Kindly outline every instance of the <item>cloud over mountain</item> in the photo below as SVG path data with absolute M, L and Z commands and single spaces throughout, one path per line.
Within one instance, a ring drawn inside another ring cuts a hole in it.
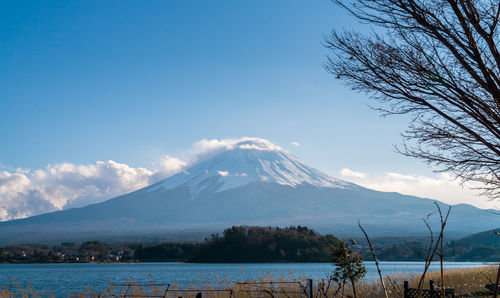
M 85 164 L 61 163 L 50 165 L 43 169 L 32 170 L 22 169 L 0 169 L 0 221 L 26 217 L 42 213 L 95 203 L 145 187 L 177 173 L 190 165 L 209 158 L 223 151 L 234 149 L 237 145 L 238 149 L 254 149 L 260 152 L 273 151 L 280 151 L 285 150 L 265 139 L 244 137 L 242 138 L 210 139 L 204 139 L 194 143 L 191 149 L 187 150 L 186 157 L 182 159 L 167 155 L 163 156 L 149 168 L 131 166 L 111 160 L 107 161 L 98 161 L 93 164 Z M 462 188 L 445 173 L 433 178 L 425 176 L 387 172 L 380 175 L 371 175 L 344 167 L 339 174 L 348 180 L 368 188 L 384 191 L 392 191 L 437 199 L 451 204 L 465 202 L 481 207 L 495 208 L 496 206 L 490 202 L 481 201 L 475 194 L 466 187 Z M 245 179 L 245 175 L 231 172 L 226 169 L 218 169 L 220 176 L 234 176 L 238 179 Z
M 25 217 L 46 212 L 72 207 L 81 206 L 102 201 L 143 187 L 176 173 L 181 170 L 185 163 L 173 157 L 166 156 L 161 158 L 154 170 L 139 167 L 135 168 L 125 164 L 112 161 L 98 161 L 94 164 L 80 165 L 69 163 L 62 163 L 48 166 L 44 169 L 32 171 L 26 170 L 17 170 L 12 173 L 5 171 L 0 172 L 0 220 L 6 220 Z
M 103 202 L 0 224 L 0 242 L 73 241 L 92 235 L 93 239 L 139 235 L 171 232 L 186 229 L 193 231 L 207 231 L 235 225 L 305 225 L 328 232 L 340 231 L 349 237 L 359 230 L 355 223 L 360 219 L 370 231 L 377 231 L 378 235 L 418 235 L 425 231 L 425 226 L 420 227 L 422 217 L 434 211 L 433 200 L 393 193 L 381 192 L 333 177 L 301 161 L 298 157 L 266 140 L 245 138 L 237 142 L 220 140 L 216 142 L 206 141 L 205 155 L 214 150 L 219 152 L 210 158 L 195 162 L 183 167 L 184 162 L 170 157 L 164 157 L 160 163 L 174 171 L 183 168 L 179 173 L 150 185 L 159 169 L 153 171 L 143 168 L 136 168 L 110 161 L 83 166 L 64 164 L 49 167 L 42 171 L 6 176 L 6 184 L 12 184 L 12 192 L 26 192 L 26 197 L 31 199 L 29 192 L 34 190 L 39 199 L 31 204 L 49 202 L 52 208 L 66 208 L 85 201 L 89 196 L 111 198 Z M 483 230 L 500 220 L 495 214 L 466 205 L 454 207 L 448 225 L 455 233 L 463 235 Z M 388 173 L 386 178 L 410 183 L 426 180 L 410 175 Z M 112 198 L 112 193 L 117 190 L 129 192 Z M 344 171 L 352 176 L 361 177 L 360 172 Z M 38 231 L 35 236 L 30 231 L 34 225 Z M 38 179 L 44 183 L 43 187 L 35 183 Z M 42 205 L 36 208 L 42 209 L 47 207 Z M 435 217 L 432 224 L 437 223 Z
M 281 148 L 264 139 L 243 137 L 245 138 L 221 139 L 204 139 L 196 142 L 188 152 L 188 162 L 175 157 L 164 155 L 148 169 L 141 167 L 134 167 L 111 160 L 107 161 L 98 161 L 93 164 L 80 165 L 67 162 L 49 165 L 44 169 L 31 170 L 25 169 L 12 169 L 0 171 L 0 221 L 22 218 L 47 212 L 82 206 L 103 201 L 147 186 L 179 172 L 189 164 L 209 157 L 223 150 L 229 150 L 239 143 L 252 140 L 252 146 L 262 150 L 280 150 Z M 245 146 L 244 142 L 241 146 Z
M 500 204 L 494 201 L 489 200 L 483 197 L 479 196 L 480 192 L 473 189 L 476 186 L 471 183 L 466 183 L 462 185 L 449 174 L 445 173 L 441 173 L 433 177 L 414 174 L 408 174 L 393 172 L 387 172 L 376 175 L 355 171 L 345 168 L 340 171 L 341 176 L 344 177 L 350 181 L 365 187 L 376 190 L 390 192 L 398 192 L 404 194 L 408 194 L 426 198 L 436 199 L 449 204 L 467 203 L 482 208 L 487 208 L 500 209 Z
M 361 172 L 357 172 L 349 169 L 347 168 L 345 168 L 341 170 L 340 173 L 343 177 L 351 177 L 360 178 L 364 178 L 366 174 Z

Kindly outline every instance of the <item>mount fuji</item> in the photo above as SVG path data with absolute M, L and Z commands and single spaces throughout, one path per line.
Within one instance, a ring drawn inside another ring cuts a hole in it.
M 422 219 L 436 210 L 433 200 L 393 193 L 376 191 L 332 177 L 305 164 L 292 154 L 264 139 L 245 138 L 224 146 L 176 175 L 144 188 L 97 204 L 0 223 L 0 244 L 27 242 L 42 242 L 73 241 L 94 239 L 113 240 L 139 240 L 170 237 L 187 239 L 188 235 L 205 235 L 233 225 L 249 225 L 272 226 L 305 225 L 321 232 L 327 232 L 342 236 L 354 236 L 358 231 L 357 224 L 359 219 L 370 233 L 377 236 L 397 236 L 420 235 L 427 231 Z M 453 205 L 447 227 L 447 234 L 460 236 L 486 230 L 500 226 L 500 216 L 465 204 Z M 447 204 L 439 203 L 442 208 L 446 208 Z

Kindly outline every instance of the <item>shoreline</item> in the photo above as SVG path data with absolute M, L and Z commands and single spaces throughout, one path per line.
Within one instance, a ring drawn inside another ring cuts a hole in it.
M 95 261 L 91 262 L 0 262 L 0 265 L 4 265 L 41 264 L 163 264 L 161 263 L 170 264 L 202 264 L 206 265 L 215 264 L 223 265 L 225 264 L 229 265 L 244 264 L 316 264 L 332 264 L 332 262 L 299 262 L 293 261 L 287 262 L 282 261 L 268 262 L 264 261 L 260 262 L 247 261 L 229 262 L 200 262 L 178 261 L 140 261 L 118 262 L 102 262 Z M 499 262 L 485 261 L 444 261 L 443 264 L 475 264 L 494 265 L 499 264 Z M 391 260 L 391 261 L 378 260 L 379 263 L 384 264 L 423 264 L 424 261 Z M 375 264 L 375 261 L 371 260 L 363 261 L 366 264 Z M 439 260 L 437 260 L 432 262 L 432 264 L 439 264 Z
M 67 282 L 61 282 L 57 279 L 43 278 L 40 284 L 40 275 L 25 276 L 21 279 L 14 277 L 8 281 L 1 279 L 0 284 L 0 295 L 22 293 L 32 294 L 44 292 L 48 293 L 53 292 L 55 297 L 61 297 L 71 293 L 86 295 L 110 294 L 114 296 L 119 296 L 125 293 L 142 296 L 162 294 L 168 291 L 184 296 L 194 291 L 209 293 L 214 291 L 229 292 L 243 295 L 249 286 L 254 290 L 263 292 L 275 291 L 277 298 L 284 292 L 294 292 L 303 290 L 307 279 L 313 279 L 314 291 L 325 291 L 330 297 L 334 290 L 339 288 L 340 284 L 323 276 L 315 276 L 308 274 L 293 274 L 284 270 L 280 273 L 274 272 L 268 272 L 264 274 L 244 275 L 237 276 L 234 271 L 226 276 L 197 274 L 195 269 L 187 273 L 184 281 L 179 280 L 178 270 L 172 270 L 173 278 L 166 278 L 157 273 L 148 273 L 148 278 L 136 280 L 124 277 L 125 275 L 110 280 L 105 277 L 96 279 L 94 275 L 81 276 L 80 269 L 74 271 L 80 279 Z M 464 268 L 452 268 L 444 270 L 444 287 L 456 289 L 457 293 L 469 293 L 482 290 L 487 283 L 496 276 L 496 266 L 481 265 L 476 267 Z M 396 294 L 402 292 L 405 280 L 412 289 L 417 286 L 421 273 L 416 269 L 415 272 L 404 272 L 396 273 L 385 270 L 384 278 L 391 297 L 402 296 Z M 382 297 L 378 276 L 371 274 L 358 282 L 356 286 L 360 297 Z M 427 273 L 424 283 L 424 289 L 428 288 L 431 279 L 438 288 L 441 284 L 439 268 L 435 267 Z M 352 290 L 350 284 L 345 284 L 346 295 Z M 261 271 L 265 272 L 266 268 L 257 267 Z M 217 267 L 217 271 L 221 273 L 221 268 Z M 208 295 L 212 297 L 224 297 Z

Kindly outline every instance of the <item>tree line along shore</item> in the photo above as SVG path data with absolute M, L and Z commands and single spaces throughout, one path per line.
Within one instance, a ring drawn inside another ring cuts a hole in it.
M 285 228 L 235 226 L 225 230 L 221 235 L 213 234 L 201 242 L 120 243 L 109 243 L 94 241 L 75 243 L 68 242 L 57 245 L 26 244 L 6 246 L 0 249 L 0 263 L 64 263 L 87 262 L 165 262 L 169 261 L 211 263 L 266 262 L 332 262 L 332 247 L 338 246 L 340 239 L 330 234 L 323 235 L 303 226 L 293 226 Z M 447 241 L 444 248 L 445 261 L 500 261 L 500 246 L 493 232 L 486 232 L 456 240 Z M 428 246 L 425 239 L 376 239 L 372 241 L 378 259 L 384 261 L 422 261 L 415 252 L 424 251 Z M 372 255 L 367 244 L 361 238 L 354 247 L 364 260 L 372 260 Z

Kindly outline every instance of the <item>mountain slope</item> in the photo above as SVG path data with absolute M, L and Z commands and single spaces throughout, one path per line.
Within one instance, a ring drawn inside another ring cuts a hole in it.
M 468 236 L 458 240 L 457 241 L 464 243 L 472 247 L 483 246 L 489 246 L 500 247 L 500 236 L 499 236 L 494 232 L 498 232 L 500 229 L 496 228 L 498 229 L 493 229 L 486 231 L 481 232 L 471 235 Z
M 422 234 L 426 232 L 422 218 L 435 210 L 432 200 L 370 190 L 329 176 L 304 164 L 294 156 L 265 140 L 259 139 L 248 139 L 235 143 L 204 159 L 182 172 L 148 187 L 101 203 L 79 208 L 45 214 L 24 219 L 0 223 L 0 241 L 5 243 L 92 239 L 128 239 L 163 233 L 196 232 L 202 231 L 213 232 L 232 225 L 306 225 L 322 232 L 330 232 L 344 237 L 357 232 L 358 218 L 373 235 L 397 235 Z M 448 226 L 449 233 L 464 235 L 500 225 L 500 217 L 468 205 L 458 205 L 453 207 Z
M 306 165 L 294 156 L 266 140 L 260 139 L 246 139 L 233 145 L 212 157 L 202 161 L 190 168 L 156 185 L 168 189 L 180 186 L 186 186 L 190 188 L 191 194 L 195 196 L 204 189 L 217 192 L 255 182 L 266 182 L 295 187 L 302 184 L 307 184 L 324 188 L 333 188 L 356 187 L 356 185 L 333 178 L 317 170 Z

